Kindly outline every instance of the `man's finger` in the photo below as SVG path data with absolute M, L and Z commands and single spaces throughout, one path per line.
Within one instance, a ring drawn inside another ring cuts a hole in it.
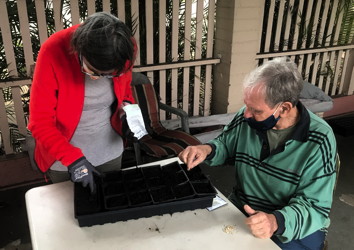
M 257 211 L 253 209 L 248 205 L 244 205 L 244 209 L 247 214 L 251 216 L 252 215 L 256 214 L 257 212 Z
M 182 151 L 181 151 L 178 156 L 181 161 L 187 164 L 187 161 L 188 157 L 187 159 L 188 154 L 188 150 L 186 149 Z
M 187 163 L 186 161 L 188 169 L 194 168 L 193 167 L 193 163 L 195 159 L 196 155 L 194 151 L 189 151 L 187 157 L 186 156 L 187 160 Z
M 187 165 L 188 169 L 189 170 L 200 164 L 203 160 L 203 158 L 202 160 L 199 154 L 195 154 L 193 153 L 189 159 L 190 161 L 191 162 Z
M 192 163 L 190 170 L 191 169 L 195 167 L 200 164 L 203 160 L 199 155 L 196 155 L 193 162 Z

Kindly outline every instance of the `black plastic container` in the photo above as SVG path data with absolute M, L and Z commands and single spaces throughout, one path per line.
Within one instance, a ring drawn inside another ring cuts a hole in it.
M 161 186 L 150 190 L 152 198 L 153 198 L 153 202 L 157 204 L 163 202 L 169 202 L 175 200 L 176 198 L 171 188 L 172 187 L 165 185 L 167 186 Z
M 210 181 L 193 181 L 191 183 L 194 189 L 197 196 L 207 196 L 215 194 L 216 192 L 215 188 L 211 185 Z
M 181 164 L 181 168 L 184 170 L 190 181 L 207 181 L 209 180 L 202 172 L 201 168 L 198 166 L 197 166 L 190 170 L 187 170 L 187 166 L 185 164 Z
M 97 181 L 97 191 L 93 196 L 90 192 L 88 188 L 84 188 L 79 184 L 74 185 L 75 216 L 79 222 L 79 226 L 89 226 L 146 217 L 197 209 L 211 206 L 216 193 L 215 189 L 207 178 L 201 173 L 200 169 L 193 173 L 193 180 L 189 179 L 188 172 L 177 161 L 163 166 L 156 165 L 147 167 L 124 169 L 120 171 L 108 173 L 101 179 Z
M 166 180 L 161 176 L 157 176 L 159 177 L 154 177 L 146 179 L 147 184 L 149 188 L 154 188 L 164 186 L 166 185 Z
M 118 194 L 116 195 L 105 197 L 105 202 L 104 202 L 106 210 L 114 210 L 126 208 L 129 206 L 129 202 L 128 197 L 126 194 Z
M 91 194 L 91 192 L 89 188 L 83 188 L 81 184 L 77 183 L 75 183 L 74 188 L 74 196 L 75 212 L 76 216 L 80 216 L 88 214 L 93 214 L 102 211 L 101 192 L 97 191 L 95 194 Z M 99 182 L 97 185 L 97 189 L 100 190 L 100 186 Z
M 142 168 L 141 169 L 145 178 L 152 178 L 161 176 L 162 174 L 161 166 L 159 165 L 155 165 L 151 166 Z

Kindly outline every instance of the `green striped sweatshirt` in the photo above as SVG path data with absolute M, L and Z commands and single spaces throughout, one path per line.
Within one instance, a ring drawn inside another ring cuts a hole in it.
M 212 145 L 213 150 L 205 162 L 213 167 L 224 164 L 226 160 L 234 162 L 236 183 L 231 197 L 237 207 L 242 208 L 244 204 L 250 205 L 253 209 L 270 213 L 280 213 L 284 220 L 278 221 L 279 227 L 285 228 L 278 236 L 282 242 L 288 242 L 295 239 L 301 239 L 319 230 L 325 230 L 329 225 L 330 221 L 329 217 L 332 201 L 333 192 L 336 176 L 336 168 L 335 164 L 336 154 L 336 141 L 331 127 L 322 119 L 306 109 L 300 102 L 297 106 L 301 117 L 291 138 L 270 154 L 266 133 L 257 132 L 249 127 L 243 116 L 245 108 L 241 109 L 218 137 L 207 143 Z

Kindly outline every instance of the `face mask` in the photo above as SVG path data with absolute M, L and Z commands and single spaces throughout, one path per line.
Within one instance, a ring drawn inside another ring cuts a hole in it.
M 262 121 L 257 121 L 253 118 L 244 118 L 247 122 L 250 127 L 257 130 L 264 131 L 268 130 L 274 127 L 280 118 L 280 116 L 277 117 L 279 118 L 275 118 L 274 115 L 280 106 L 282 104 L 279 104 L 279 105 L 272 115 Z

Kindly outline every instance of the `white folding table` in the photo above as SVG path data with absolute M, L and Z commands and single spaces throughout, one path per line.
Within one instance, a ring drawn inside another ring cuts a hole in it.
M 92 226 L 88 227 L 79 227 L 78 223 L 74 216 L 73 182 L 66 182 L 33 188 L 26 193 L 26 203 L 33 250 L 59 250 L 68 249 L 73 250 L 80 249 L 84 250 L 97 249 L 107 250 L 114 249 L 150 249 L 154 250 L 163 249 L 190 249 L 197 250 L 216 249 L 220 250 L 233 249 L 280 249 L 269 239 L 258 239 L 251 234 L 244 222 L 245 217 L 238 209 L 219 192 L 219 196 L 228 202 L 228 204 L 210 212 L 206 209 L 200 209 L 164 215 Z M 176 160 L 177 158 L 151 163 L 163 165 Z

